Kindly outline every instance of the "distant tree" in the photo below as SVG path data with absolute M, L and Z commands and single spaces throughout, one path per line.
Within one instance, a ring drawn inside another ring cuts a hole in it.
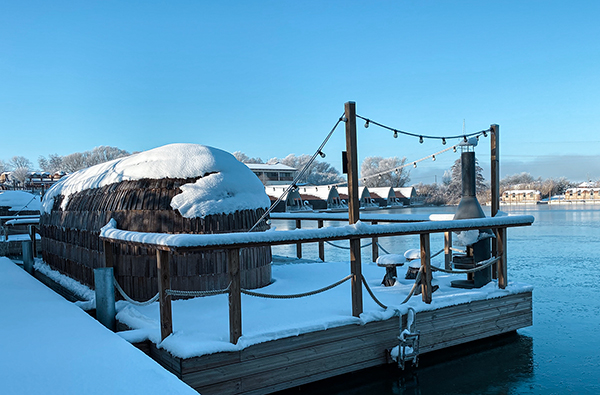
M 455 204 L 459 203 L 462 193 L 462 167 L 461 160 L 460 158 L 455 161 L 450 170 L 451 177 L 449 182 L 446 186 L 446 200 L 448 204 Z M 483 170 L 476 159 L 475 167 L 476 175 L 476 195 L 481 202 L 486 202 L 486 192 L 489 187 L 486 183 L 483 174 Z
M 258 157 L 254 158 L 250 158 L 249 156 L 244 153 L 240 151 L 235 151 L 237 152 L 233 152 L 233 156 L 239 161 L 243 163 L 254 164 L 260 164 L 264 163 L 262 159 Z
M 40 168 L 44 171 L 52 174 L 56 172 L 63 171 L 63 166 L 62 164 L 63 160 L 61 156 L 57 154 L 50 154 L 47 159 L 43 156 L 38 157 L 38 164 Z
M 9 166 L 12 170 L 12 178 L 20 182 L 22 186 L 28 178 L 32 170 L 33 165 L 30 160 L 22 156 L 15 156 L 10 159 Z
M 322 185 L 338 183 L 344 180 L 341 176 L 338 170 L 326 162 L 322 162 L 315 160 L 308 168 L 303 175 L 297 182 L 301 184 L 316 185 Z M 280 163 L 295 168 L 299 173 L 310 160 L 311 156 L 305 154 L 298 156 L 291 154 L 282 159 L 273 158 L 268 161 L 267 164 Z
M 541 177 L 536 179 L 527 172 L 521 173 L 507 176 L 500 180 L 500 191 L 501 193 L 506 190 L 515 189 L 531 189 L 540 190 L 542 182 Z
M 63 171 L 70 173 L 75 172 L 82 169 L 87 167 L 86 162 L 86 158 L 84 154 L 80 152 L 70 154 L 62 157 L 62 163 Z
M 435 184 L 425 184 L 421 183 L 416 186 L 417 195 L 421 201 L 428 205 L 442 205 L 446 203 L 445 193 L 446 191 L 446 186 L 434 183 Z
M 1 173 L 9 171 L 10 167 L 8 163 L 6 161 L 2 160 L 0 160 L 0 173 Z
M 94 165 L 102 163 L 123 157 L 130 156 L 129 152 L 123 150 L 116 147 L 104 146 L 95 147 L 92 151 L 87 151 L 83 154 L 86 159 L 86 167 L 94 166 Z
M 396 171 L 394 170 L 405 164 L 406 158 L 391 157 L 385 158 L 378 156 L 372 156 L 364 159 L 361 165 L 361 171 L 360 178 L 364 179 L 363 184 L 367 187 L 401 187 L 405 185 L 410 181 L 409 172 L 404 168 L 399 169 Z M 381 172 L 380 176 L 374 177 L 368 177 Z
M 540 191 L 543 197 L 550 197 L 556 195 L 564 194 L 567 189 L 574 185 L 569 181 L 563 177 L 556 180 L 552 178 L 544 180 L 541 184 Z

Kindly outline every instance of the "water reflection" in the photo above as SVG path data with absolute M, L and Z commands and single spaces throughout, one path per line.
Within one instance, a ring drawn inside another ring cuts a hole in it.
M 326 394 L 330 395 L 341 394 L 390 394 L 407 395 L 430 394 L 504 394 L 513 393 L 516 387 L 526 389 L 534 374 L 533 351 L 533 338 L 513 333 L 485 341 L 472 343 L 468 346 L 458 346 L 446 351 L 422 355 L 418 368 L 403 371 L 392 365 L 369 369 L 359 372 L 307 385 L 283 392 L 281 394 Z

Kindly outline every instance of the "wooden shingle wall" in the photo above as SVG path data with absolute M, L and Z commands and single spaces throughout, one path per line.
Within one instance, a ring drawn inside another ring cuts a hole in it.
M 238 211 L 231 214 L 209 215 L 203 218 L 185 218 L 169 206 L 172 198 L 181 191 L 178 186 L 193 182 L 197 179 L 144 179 L 135 181 L 125 181 L 100 188 L 85 190 L 70 196 L 64 212 L 60 207 L 63 199 L 56 198 L 51 213 L 41 215 L 40 227 L 44 260 L 52 267 L 84 283 L 93 287 L 93 268 L 104 267 L 104 253 L 102 244 L 99 240 L 100 229 L 112 218 L 116 220 L 118 228 L 133 231 L 163 233 L 217 233 L 247 231 L 265 213 L 263 209 Z M 228 282 L 226 254 L 222 249 L 207 252 L 173 255 L 171 261 L 171 288 L 183 290 L 207 290 L 227 288 Z M 141 300 L 149 299 L 157 292 L 156 253 L 152 250 L 124 245 L 113 246 L 115 257 L 115 275 L 120 285 L 131 298 Z M 269 247 L 254 247 L 241 250 L 242 287 L 255 288 L 267 285 L 271 279 L 271 252 Z M 258 230 L 266 230 L 268 226 L 264 225 Z

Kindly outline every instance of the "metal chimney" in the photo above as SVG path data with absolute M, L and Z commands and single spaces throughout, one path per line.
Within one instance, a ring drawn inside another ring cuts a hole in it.
M 462 197 L 457 209 L 454 219 L 463 219 L 484 218 L 485 215 L 476 197 L 476 169 L 475 151 L 468 149 L 477 143 L 469 141 L 470 142 L 461 144 L 463 151 L 461 155 L 462 189 Z M 466 245 L 466 254 L 454 254 L 453 259 L 454 267 L 458 269 L 471 269 L 476 267 L 476 263 L 489 259 L 491 255 L 490 238 L 492 234 L 491 230 L 481 230 L 479 240 L 471 245 Z M 491 267 L 472 273 L 467 274 L 467 280 L 458 280 L 452 281 L 452 286 L 459 288 L 479 288 L 491 281 Z

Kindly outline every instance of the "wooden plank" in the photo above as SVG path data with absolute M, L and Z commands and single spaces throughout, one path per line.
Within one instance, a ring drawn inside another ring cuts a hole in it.
M 507 268 L 507 228 L 496 228 L 496 241 L 491 243 L 497 245 L 497 249 L 496 256 L 500 256 L 500 260 L 496 264 L 496 270 L 498 281 L 498 288 L 505 289 L 508 282 L 507 275 L 508 277 Z
M 302 257 L 302 243 L 298 242 L 297 244 L 296 242 L 296 255 L 298 259 L 301 259 Z M 296 220 L 295 223 L 296 229 L 301 229 L 301 220 Z
M 324 262 L 325 260 L 325 254 L 324 243 L 323 241 L 319 241 L 318 244 L 318 249 L 319 259 Z M 323 220 L 318 220 L 318 228 L 323 228 L 324 222 Z
M 452 232 L 444 232 L 444 244 L 445 264 L 444 266 L 446 270 L 451 270 L 452 268 L 452 249 L 451 251 L 452 243 Z
M 378 237 L 373 237 L 372 240 L 372 262 L 376 262 L 376 261 L 378 258 L 379 249 L 378 244 Z M 379 223 L 376 221 L 371 221 L 372 226 L 373 225 L 377 225 Z

